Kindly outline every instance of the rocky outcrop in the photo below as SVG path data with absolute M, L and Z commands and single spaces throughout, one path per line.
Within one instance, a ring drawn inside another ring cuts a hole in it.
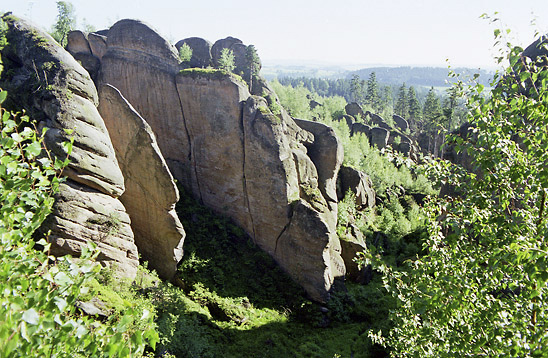
M 197 37 L 191 37 L 178 41 L 175 45 L 178 51 L 185 43 L 189 46 L 192 51 L 192 56 L 189 63 L 189 67 L 195 67 L 206 68 L 211 64 L 212 58 L 211 52 L 212 44 L 208 41 L 204 39 Z
M 211 49 L 212 60 L 215 67 L 219 67 L 219 60 L 222 54 L 222 50 L 226 48 L 231 50 L 233 46 L 237 44 L 243 44 L 243 42 L 239 39 L 229 36 L 229 37 L 222 39 L 217 40 L 213 45 Z M 235 64 L 236 62 L 236 55 L 235 57 Z
M 394 122 L 399 129 L 404 132 L 408 130 L 409 129 L 409 125 L 407 121 L 402 117 L 394 114 L 393 117 Z
M 101 72 L 99 80 L 99 84 L 109 84 L 117 88 L 128 101 L 147 122 L 151 127 L 159 140 L 158 144 L 173 176 L 189 189 L 190 177 L 190 152 L 189 136 L 183 117 L 183 113 L 175 81 L 175 75 L 179 72 L 177 50 L 148 25 L 136 20 L 121 20 L 114 24 L 109 31 L 107 41 L 107 49 L 101 61 Z
M 315 126 L 309 130 L 325 135 L 317 138 L 309 131 L 299 127 L 283 109 L 276 115 L 272 114 L 264 98 L 253 96 L 248 90 L 265 95 L 278 105 L 279 101 L 264 79 L 254 76 L 250 87 L 234 76 L 213 70 L 189 69 L 179 72 L 177 51 L 146 24 L 133 20 L 121 20 L 108 31 L 107 48 L 101 62 L 100 83 L 113 85 L 147 122 L 159 139 L 158 144 L 174 177 L 197 199 L 217 212 L 227 216 L 244 229 L 261 248 L 270 254 L 291 277 L 305 288 L 312 299 L 326 301 L 335 279 L 344 276 L 345 269 L 340 253 L 341 248 L 335 231 L 336 215 L 336 195 L 334 188 L 341 152 L 338 143 L 328 128 Z M 214 61 L 221 48 L 246 47 L 237 40 L 228 38 L 214 44 L 211 51 Z
M 353 123 L 352 126 L 351 135 L 355 135 L 359 133 L 360 133 L 368 138 L 370 137 L 371 127 L 362 123 L 356 122 L 357 123 Z
M 318 122 L 295 119 L 295 121 L 298 126 L 314 135 L 314 142 L 307 145 L 308 155 L 316 167 L 318 175 L 318 185 L 321 192 L 326 201 L 328 206 L 331 211 L 330 219 L 332 228 L 336 228 L 337 206 L 337 174 L 344 158 L 344 151 L 340 141 L 331 127 Z
M 390 135 L 390 131 L 384 128 L 378 127 L 372 127 L 370 133 L 370 145 L 375 146 L 379 149 L 384 149 L 388 144 L 389 137 Z
M 350 167 L 342 166 L 340 169 L 337 182 L 337 192 L 338 200 L 342 200 L 349 190 L 355 195 L 355 203 L 359 209 L 370 208 L 374 207 L 376 202 L 376 196 L 371 179 L 367 174 Z
M 366 116 L 366 115 L 363 110 L 359 104 L 355 102 L 351 102 L 345 106 L 345 110 L 347 114 L 354 117 L 355 118 L 361 117 L 361 121 L 365 120 Z
M 0 82 L 0 87 L 8 90 L 16 102 L 12 104 L 14 108 L 23 109 L 37 122 L 39 128 L 49 127 L 44 142 L 54 155 L 63 159 L 67 157 L 62 143 L 74 138 L 73 149 L 69 156 L 70 163 L 63 173 L 67 178 L 66 182 L 61 186 L 52 213 L 44 224 L 43 230 L 51 230 L 52 252 L 60 254 L 78 254 L 81 247 L 91 240 L 98 243 L 101 253 L 100 259 L 108 264 L 113 264 L 124 274 L 131 277 L 135 275 L 138 263 L 137 249 L 134 243 L 128 217 L 123 206 L 117 198 L 124 192 L 124 181 L 105 125 L 96 108 L 98 100 L 97 92 L 88 74 L 77 61 L 48 35 L 27 22 L 10 15 L 2 17 L 9 27 L 6 34 L 10 46 L 5 48 L 2 57 L 6 59 Z
M 344 266 L 340 257 L 340 247 L 332 224 L 336 221 L 336 211 L 332 213 L 320 188 L 319 180 L 327 192 L 331 186 L 329 175 L 320 176 L 303 143 L 314 147 L 314 135 L 300 129 L 285 112 L 276 117 L 269 111 L 264 98 L 250 96 L 245 85 L 229 76 L 211 78 L 206 75 L 193 76 L 182 73 L 177 76 L 177 84 L 191 141 L 193 170 L 191 187 L 194 194 L 206 205 L 230 217 L 250 234 L 254 241 L 274 258 L 315 300 L 325 301 L 334 278 L 344 274 Z M 329 172 L 327 162 L 323 171 Z
M 124 205 L 131 220 L 131 226 L 139 252 L 144 260 L 148 261 L 150 269 L 155 269 L 162 278 L 171 279 L 177 270 L 176 265 L 182 259 L 185 233 L 183 228 L 175 211 L 175 205 L 179 199 L 179 193 L 168 168 L 162 156 L 155 137 L 150 127 L 125 99 L 116 88 L 109 85 L 103 85 L 99 90 L 99 97 L 100 101 L 99 110 L 104 119 L 114 146 L 120 167 L 125 179 L 125 192 L 119 199 Z

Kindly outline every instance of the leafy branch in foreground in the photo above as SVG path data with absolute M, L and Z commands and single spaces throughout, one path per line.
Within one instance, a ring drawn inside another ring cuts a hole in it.
M 454 194 L 432 199 L 426 209 L 429 219 L 429 238 L 422 244 L 427 254 L 408 263 L 406 271 L 397 271 L 385 265 L 373 254 L 364 253 L 360 259 L 363 264 L 372 263 L 383 275 L 386 288 L 399 301 L 398 308 L 391 313 L 394 328 L 389 332 L 370 332 L 373 339 L 392 348 L 393 357 L 453 357 L 474 356 L 497 357 L 515 356 L 524 357 L 548 357 L 548 307 L 546 303 L 548 292 L 548 211 L 547 204 L 548 182 L 548 70 L 542 58 L 533 60 L 522 56 L 523 48 L 509 46 L 510 66 L 498 79 L 489 98 L 483 94 L 483 86 L 478 84 L 468 89 L 471 130 L 468 136 L 450 138 L 460 153 L 465 153 L 471 160 L 472 172 L 445 161 L 431 162 L 426 169 L 440 181 L 453 189 Z
M 117 357 L 138 356 L 142 353 L 147 342 L 153 346 L 158 336 L 152 329 L 141 332 L 128 329 L 132 308 L 128 308 L 125 315 L 119 319 L 115 317 L 104 323 L 80 316 L 76 310 L 76 303 L 90 279 L 97 275 L 99 266 L 92 260 L 98 253 L 93 246 L 85 247 L 79 260 L 68 257 L 56 258 L 47 254 L 49 245 L 44 238 L 37 242 L 45 249 L 37 250 L 34 236 L 36 230 L 51 211 L 54 200 L 53 196 L 62 184 L 61 171 L 69 162 L 51 157 L 44 144 L 45 129 L 39 136 L 27 116 L 7 111 L 0 106 L 0 331 L 0 357 L 90 357 Z M 6 98 L 8 92 L 0 90 L 0 105 Z M 70 154 L 72 143 L 68 142 L 65 147 Z M 152 319 L 143 315 L 142 320 L 152 323 Z

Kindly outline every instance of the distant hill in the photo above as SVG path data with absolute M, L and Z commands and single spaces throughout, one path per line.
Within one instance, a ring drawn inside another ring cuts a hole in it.
M 387 85 L 400 85 L 404 83 L 408 86 L 444 87 L 449 85 L 456 80 L 448 77 L 449 69 L 440 67 L 413 67 L 407 66 L 405 67 L 377 67 L 365 68 L 355 71 L 351 71 L 347 72 L 346 78 L 350 79 L 354 75 L 358 75 L 365 80 L 375 71 L 377 82 Z M 480 75 L 478 79 L 482 85 L 488 86 L 493 76 L 493 72 L 484 70 L 467 68 L 456 68 L 452 70 L 461 76 L 462 80 L 471 79 L 475 73 Z
M 301 64 L 277 63 L 264 64 L 261 72 L 268 80 L 286 78 L 318 78 L 331 80 L 342 79 L 351 79 L 356 74 L 366 80 L 372 72 L 376 72 L 376 77 L 378 82 L 384 85 L 395 86 L 399 86 L 404 82 L 407 86 L 424 87 L 446 87 L 455 80 L 448 77 L 449 69 L 446 67 L 415 67 L 411 66 L 391 67 L 387 66 L 361 67 L 354 65 L 332 65 L 307 63 Z M 452 69 L 457 73 L 461 75 L 463 80 L 470 78 L 477 73 L 480 75 L 479 80 L 481 84 L 488 86 L 493 75 L 492 71 L 460 67 Z

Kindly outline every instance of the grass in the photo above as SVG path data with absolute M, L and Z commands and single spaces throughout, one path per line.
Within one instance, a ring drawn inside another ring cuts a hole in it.
M 327 305 L 321 306 L 306 299 L 304 291 L 292 281 L 276 264 L 273 260 L 254 245 L 243 231 L 229 221 L 196 203 L 184 193 L 177 209 L 186 231 L 185 256 L 179 267 L 179 287 L 160 281 L 156 275 L 141 267 L 134 283 L 115 281 L 109 271 L 105 271 L 100 281 L 91 285 L 87 298 L 96 297 L 110 304 L 108 308 L 115 316 L 129 306 L 140 311 L 148 310 L 153 314 L 161 340 L 155 354 L 169 354 L 173 357 L 333 357 L 338 354 L 342 357 L 384 357 L 387 353 L 371 343 L 366 334 L 370 328 L 379 329 L 386 326 L 391 297 L 386 296 L 379 277 L 367 286 L 348 284 L 347 291 L 337 293 Z M 140 326 L 137 319 L 133 324 L 135 330 Z

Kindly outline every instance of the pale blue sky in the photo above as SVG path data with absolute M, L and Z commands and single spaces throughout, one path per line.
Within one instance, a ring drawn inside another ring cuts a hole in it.
M 109 26 L 119 19 L 134 18 L 148 22 L 173 42 L 193 35 L 213 41 L 228 36 L 238 37 L 247 44 L 254 44 L 264 62 L 269 63 L 285 60 L 340 64 L 399 65 L 429 65 L 446 66 L 446 58 L 454 66 L 493 67 L 493 24 L 479 18 L 480 14 L 499 12 L 498 16 L 516 37 L 512 42 L 526 46 L 532 41 L 535 29 L 544 33 L 548 32 L 548 0 L 461 0 L 455 1 L 433 0 L 318 0 L 312 1 L 286 0 L 256 1 L 191 0 L 166 1 L 160 0 L 72 0 L 80 23 L 84 20 L 100 29 Z M 55 0 L 1 0 L 0 10 L 9 11 L 32 20 L 43 27 L 49 29 L 57 13 Z M 536 27 L 529 25 L 536 17 Z

